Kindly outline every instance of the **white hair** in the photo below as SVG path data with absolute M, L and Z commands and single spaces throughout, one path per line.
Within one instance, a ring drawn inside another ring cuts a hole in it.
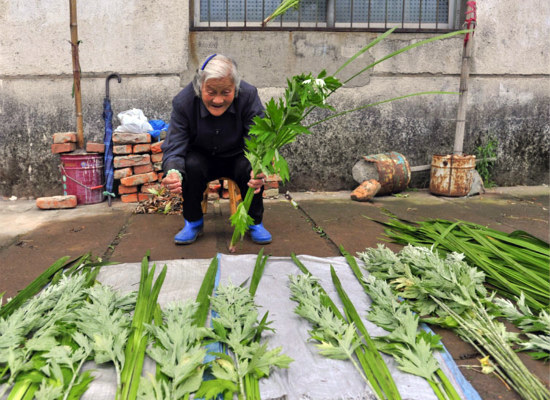
M 197 70 L 192 82 L 196 95 L 200 98 L 202 86 L 207 80 L 212 79 L 222 79 L 220 78 L 230 77 L 235 85 L 235 97 L 237 97 L 241 80 L 237 70 L 237 66 L 234 60 L 224 55 L 219 54 L 217 55 L 209 56 L 204 62 L 201 67 Z

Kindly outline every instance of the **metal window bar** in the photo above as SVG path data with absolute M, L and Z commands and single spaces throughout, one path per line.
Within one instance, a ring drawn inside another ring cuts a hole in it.
M 327 5 L 327 26 L 333 28 L 335 25 L 335 1 L 337 0 L 328 0 Z M 317 14 L 318 16 L 318 12 L 317 10 Z
M 387 29 L 388 15 L 388 0 L 385 0 L 385 6 L 384 23 L 384 29 Z
M 401 4 L 401 27 L 402 29 L 405 25 L 405 0 L 403 0 L 403 4 Z
M 319 0 L 317 0 L 316 3 L 316 15 L 315 13 L 316 17 L 315 25 L 316 29 L 318 27 L 319 19 Z
M 371 0 L 368 0 L 368 7 L 367 22 L 367 28 L 370 28 L 371 14 L 372 9 L 371 8 Z
M 424 1 L 420 0 L 419 5 L 419 15 L 418 28 L 421 29 L 422 25 L 422 6 L 423 2 Z
M 353 0 L 351 0 L 350 3 L 350 28 L 353 28 L 354 14 L 354 4 Z
M 238 5 L 234 0 L 230 5 L 230 0 L 193 0 L 191 5 L 193 20 L 191 30 L 319 30 L 383 31 L 391 27 L 397 27 L 399 32 L 417 32 L 421 31 L 432 32 L 449 31 L 458 27 L 461 19 L 458 14 L 460 7 L 459 0 L 401 0 L 401 5 L 399 2 L 384 0 L 308 0 L 302 0 L 297 11 L 292 10 L 262 28 L 262 22 L 281 0 L 244 0 Z
M 437 26 L 439 23 L 439 0 L 436 0 L 435 3 L 435 28 L 437 31 Z M 402 0 L 404 1 L 406 0 Z

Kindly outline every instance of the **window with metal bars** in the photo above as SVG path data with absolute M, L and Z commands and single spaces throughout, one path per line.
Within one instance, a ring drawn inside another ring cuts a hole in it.
M 276 9 L 282 0 L 193 0 L 193 29 L 237 30 L 256 29 L 279 30 L 312 29 L 325 30 L 384 30 L 394 26 L 403 31 L 443 31 L 457 28 L 459 22 L 457 18 L 460 0 L 301 0 L 297 9 L 292 9 L 263 26 L 261 22 Z

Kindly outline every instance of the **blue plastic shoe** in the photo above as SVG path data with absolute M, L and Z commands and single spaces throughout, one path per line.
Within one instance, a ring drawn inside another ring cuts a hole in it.
M 263 223 L 262 223 L 255 225 L 251 225 L 249 226 L 249 230 L 251 237 L 252 241 L 257 244 L 267 244 L 272 242 L 272 235 L 264 228 Z
M 184 219 L 185 225 L 183 229 L 177 234 L 175 236 L 174 240 L 176 244 L 190 244 L 196 241 L 198 236 L 202 235 L 203 231 L 204 222 L 202 217 L 201 219 L 193 222 L 188 221 Z

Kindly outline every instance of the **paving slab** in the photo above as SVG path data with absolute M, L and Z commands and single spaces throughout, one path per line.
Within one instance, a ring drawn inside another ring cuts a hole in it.
M 386 220 L 382 208 L 370 202 L 352 202 L 349 198 L 336 198 L 328 200 L 302 200 L 298 204 L 308 216 L 319 234 L 328 237 L 338 247 L 342 247 L 351 254 L 363 251 L 368 247 L 374 247 L 383 242 L 383 227 L 369 218 Z M 393 250 L 398 250 L 402 247 L 389 243 L 385 243 Z
M 363 203 L 351 201 L 349 192 L 317 193 L 292 193 L 297 208 L 282 197 L 265 202 L 264 226 L 273 234 L 273 243 L 263 246 L 255 245 L 247 235 L 237 246 L 236 254 L 257 254 L 262 247 L 267 255 L 287 257 L 292 253 L 324 257 L 338 256 L 340 244 L 352 255 L 383 242 L 397 252 L 401 246 L 385 242 L 384 227 L 373 220 L 387 221 L 386 211 L 409 221 L 420 221 L 428 218 L 457 219 L 473 222 L 508 232 L 519 229 L 524 230 L 546 241 L 550 239 L 549 220 L 550 189 L 546 186 L 487 189 L 485 194 L 468 198 L 450 198 L 431 195 L 427 190 L 409 191 L 393 196 L 375 197 L 372 202 Z M 148 250 L 152 261 L 183 259 L 209 259 L 220 253 L 227 254 L 232 231 L 229 220 L 229 206 L 227 201 L 211 202 L 205 218 L 205 233 L 192 245 L 178 246 L 173 243 L 173 237 L 183 226 L 183 218 L 179 215 L 133 214 L 136 205 L 114 201 L 111 208 L 105 203 L 82 206 L 67 210 L 38 210 L 33 201 L 0 201 L 0 292 L 5 291 L 7 297 L 15 295 L 55 261 L 63 256 L 76 257 L 87 252 L 115 262 L 140 262 Z M 479 364 L 479 356 L 473 348 L 448 331 L 435 328 L 464 374 L 484 399 L 516 400 L 521 397 L 506 388 L 495 376 L 483 375 L 467 366 Z M 520 358 L 548 387 L 550 372 L 549 366 L 521 354 Z
M 215 257 L 217 253 L 229 254 L 229 245 L 233 231 L 229 220 L 230 214 L 228 202 L 211 202 L 205 216 L 204 233 L 192 245 L 175 245 L 173 238 L 185 224 L 182 215 L 137 214 L 130 217 L 125 231 L 121 232 L 120 240 L 109 260 L 120 262 L 135 262 L 140 260 L 148 249 L 150 252 L 150 260 L 182 259 L 198 259 Z M 295 209 L 287 201 L 270 201 L 265 203 L 264 226 L 274 235 L 272 244 L 260 245 L 253 243 L 247 234 L 237 245 L 236 254 L 257 254 L 263 246 L 264 253 L 274 256 L 290 256 L 291 251 L 297 254 L 313 254 L 323 257 L 338 255 L 337 249 L 326 239 L 316 233 L 311 224 L 301 212 Z
M 68 255 L 72 259 L 89 252 L 96 256 L 102 256 L 116 238 L 122 226 L 126 223 L 128 215 L 122 211 L 113 213 L 90 216 L 80 215 L 75 219 L 53 221 L 41 224 L 38 228 L 24 234 L 18 235 L 11 245 L 0 250 L 0 293 L 5 291 L 6 298 L 13 297 L 19 290 L 23 289 L 58 259 Z
M 396 200 L 391 197 L 379 200 L 380 206 L 386 208 L 399 217 L 407 220 L 414 221 L 439 218 L 453 221 L 462 220 L 479 224 L 508 233 L 517 230 L 524 230 L 546 241 L 549 239 L 548 222 L 548 208 L 539 202 L 513 197 L 503 197 L 494 193 L 488 193 L 466 199 L 462 198 L 453 198 L 432 196 L 427 192 L 417 194 L 413 197 Z

